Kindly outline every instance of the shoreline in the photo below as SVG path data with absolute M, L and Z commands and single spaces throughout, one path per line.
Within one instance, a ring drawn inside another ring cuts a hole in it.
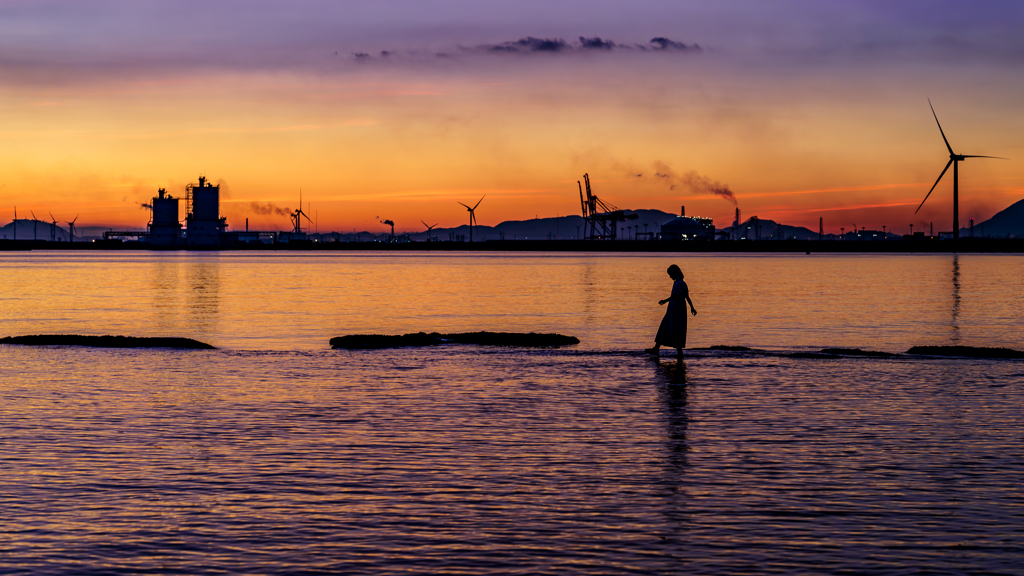
M 144 243 L 105 241 L 60 242 L 0 240 L 0 251 L 141 250 L 158 252 L 173 251 L 203 252 L 214 251 L 307 251 L 468 252 L 585 252 L 682 253 L 891 253 L 903 254 L 924 253 L 1024 253 L 1024 238 L 963 238 L 958 241 L 948 240 L 899 240 L 869 241 L 813 240 L 672 241 L 625 240 L 607 241 L 573 240 L 490 240 L 472 243 L 464 242 L 419 242 L 397 243 L 367 242 L 332 242 L 326 243 L 298 242 L 283 244 L 237 244 L 202 247 L 189 246 L 165 247 L 152 247 Z

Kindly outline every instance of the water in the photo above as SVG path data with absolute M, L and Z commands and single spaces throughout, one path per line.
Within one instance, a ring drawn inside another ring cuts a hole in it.
M 690 345 L 737 344 L 784 352 L 843 346 L 898 352 L 922 343 L 1022 347 L 1024 256 L 857 256 L 437 255 L 0 253 L 0 334 L 67 333 L 189 336 L 218 345 L 218 351 L 0 347 L 0 573 L 639 573 L 1020 574 L 1024 559 L 1023 362 L 931 359 L 797 359 L 769 355 L 692 352 L 683 365 L 644 358 L 671 283 L 663 269 L 674 261 L 684 269 L 699 315 L 690 322 Z M 398 333 L 421 330 L 551 330 L 582 338 L 575 348 L 529 351 L 471 347 L 333 352 L 329 337 L 360 332 Z

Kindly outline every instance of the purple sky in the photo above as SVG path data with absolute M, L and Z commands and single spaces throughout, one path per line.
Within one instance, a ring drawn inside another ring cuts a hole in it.
M 406 58 L 531 37 L 572 39 L 597 36 L 621 43 L 643 43 L 660 36 L 730 54 L 735 59 L 802 68 L 870 62 L 946 62 L 1018 67 L 1024 62 L 1024 3 L 1013 1 L 952 2 L 820 1 L 803 0 L 779 2 L 747 1 L 690 2 L 645 0 L 627 2 L 518 0 L 513 2 L 380 0 L 371 2 L 294 1 L 290 2 L 177 0 L 172 2 L 94 0 L 88 1 L 0 1 L 0 65 L 9 82 L 27 78 L 57 81 L 79 75 L 69 67 L 88 66 L 94 79 L 109 74 L 153 74 L 161 68 L 215 67 L 240 70 L 293 68 L 334 69 L 341 65 L 330 57 L 336 50 L 343 61 L 359 51 L 375 55 L 386 49 Z

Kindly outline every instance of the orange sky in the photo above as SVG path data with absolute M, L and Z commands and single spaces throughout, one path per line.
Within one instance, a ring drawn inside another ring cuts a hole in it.
M 418 231 L 420 219 L 446 227 L 465 223 L 465 210 L 455 201 L 472 202 L 487 194 L 477 216 L 481 224 L 580 212 L 576 181 L 589 172 L 597 196 L 622 208 L 654 208 L 712 216 L 719 227 L 731 223 L 733 207 L 727 200 L 689 188 L 680 177 L 690 171 L 730 186 L 744 214 L 815 228 L 822 216 L 828 232 L 855 225 L 904 231 L 910 223 L 950 227 L 951 173 L 917 216 L 914 211 L 948 158 L 925 98 L 931 97 L 951 143 L 958 153 L 1006 156 L 1011 161 L 972 159 L 961 166 L 961 221 L 986 218 L 1024 196 L 1024 118 L 1017 100 L 1024 76 L 1016 62 L 942 61 L 926 58 L 844 58 L 809 62 L 801 52 L 780 58 L 723 41 L 698 53 L 658 54 L 636 51 L 594 54 L 499 55 L 468 53 L 442 58 L 408 55 L 393 62 L 354 63 L 345 55 L 310 66 L 179 65 L 125 70 L 69 66 L 37 75 L 32 66 L 2 68 L 11 79 L 0 92 L 0 215 L 53 212 L 60 220 L 80 213 L 79 226 L 142 227 L 149 217 L 141 207 L 161 186 L 178 195 L 201 174 L 223 183 L 222 206 L 230 227 L 287 229 L 287 217 L 257 214 L 252 202 L 295 209 L 300 189 L 321 230 L 384 230 L 377 217 L 395 220 L 398 230 Z

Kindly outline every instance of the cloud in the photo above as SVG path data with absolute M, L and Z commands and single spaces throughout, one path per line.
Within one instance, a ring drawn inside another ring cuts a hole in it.
M 527 37 L 515 41 L 511 41 L 498 44 L 484 45 L 478 47 L 478 50 L 493 52 L 531 53 L 536 52 L 543 52 L 554 53 L 572 50 L 572 48 L 564 39 L 543 39 L 531 37 Z
M 281 208 L 269 202 L 265 205 L 262 205 L 258 202 L 250 202 L 250 210 L 256 214 L 261 215 L 276 215 L 287 216 L 291 214 L 290 208 Z
M 617 44 L 609 40 L 603 40 L 599 37 L 588 38 L 581 36 L 579 38 L 579 44 L 581 48 L 593 50 L 611 50 L 617 47 Z
M 509 41 L 496 44 L 484 44 L 471 48 L 461 48 L 463 52 L 502 54 L 567 53 L 594 51 L 630 51 L 653 52 L 676 51 L 699 52 L 703 50 L 696 44 L 689 45 L 662 37 L 653 38 L 646 44 L 633 43 L 629 44 L 623 44 L 596 36 L 592 37 L 579 36 L 577 40 L 571 42 L 560 38 L 537 38 L 528 36 L 515 41 Z
M 700 51 L 701 49 L 697 44 L 689 45 L 662 37 L 651 38 L 650 45 L 652 50 L 673 51 L 682 51 L 693 50 Z
M 527 36 L 517 40 L 494 43 L 486 43 L 470 47 L 462 46 L 448 50 L 431 52 L 433 58 L 448 59 L 457 54 L 470 55 L 499 55 L 566 54 L 592 52 L 691 52 L 698 53 L 703 50 L 699 45 L 680 42 L 663 37 L 654 37 L 647 44 L 633 43 L 623 44 L 597 36 L 591 37 L 579 36 L 577 40 L 570 41 L 560 38 L 542 38 Z M 382 50 L 376 58 L 367 51 L 352 52 L 352 60 L 359 63 L 366 63 L 379 59 L 389 59 L 401 56 L 397 50 Z M 424 50 L 414 50 L 404 53 L 408 57 L 414 59 L 423 58 Z

